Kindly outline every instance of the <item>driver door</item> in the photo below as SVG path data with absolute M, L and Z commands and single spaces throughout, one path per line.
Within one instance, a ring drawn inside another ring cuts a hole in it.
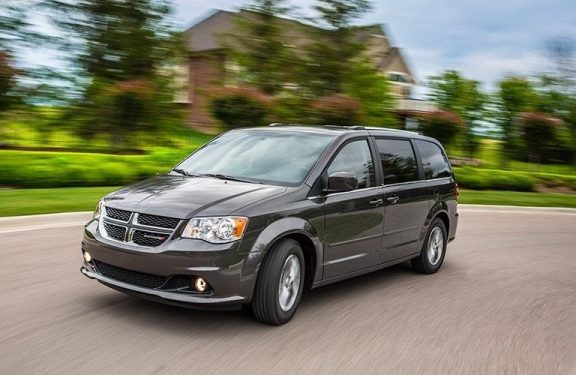
M 327 176 L 336 172 L 346 172 L 355 174 L 358 180 L 358 188 L 350 191 L 327 194 L 325 198 L 325 213 L 324 266 L 324 279 L 352 272 L 378 264 L 382 246 L 384 211 L 383 190 L 382 186 L 377 186 L 373 159 L 367 139 L 349 141 L 338 151 L 325 172 Z

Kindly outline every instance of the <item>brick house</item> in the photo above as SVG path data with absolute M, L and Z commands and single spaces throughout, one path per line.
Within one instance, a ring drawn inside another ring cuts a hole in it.
M 235 12 L 219 10 L 214 10 L 209 15 L 186 30 L 185 35 L 189 56 L 189 63 L 185 70 L 184 79 L 186 88 L 179 101 L 188 108 L 188 124 L 202 131 L 217 131 L 217 126 L 207 110 L 208 100 L 204 94 L 209 90 L 227 85 L 227 72 L 234 68 L 233 63 L 227 59 L 227 51 L 221 46 L 234 42 L 226 35 L 232 35 L 237 23 L 238 17 L 247 17 L 250 13 L 245 11 Z M 404 101 L 409 98 L 415 81 L 412 73 L 400 48 L 393 45 L 382 24 L 357 27 L 357 34 L 358 40 L 368 45 L 366 53 L 380 71 L 388 76 L 392 84 L 392 91 L 395 96 Z M 282 18 L 278 20 L 286 25 L 282 29 L 287 39 L 294 48 L 303 47 L 307 42 L 305 28 L 312 27 L 292 20 Z

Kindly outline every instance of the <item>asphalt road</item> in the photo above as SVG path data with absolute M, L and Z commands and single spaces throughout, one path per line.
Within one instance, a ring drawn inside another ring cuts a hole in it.
M 280 327 L 261 325 L 246 312 L 200 312 L 143 301 L 117 293 L 79 274 L 81 226 L 86 214 L 0 220 L 0 374 L 243 374 L 378 374 L 576 374 L 576 211 L 536 209 L 486 209 L 467 207 L 461 209 L 461 221 L 456 241 L 450 244 L 443 269 L 435 275 L 425 276 L 413 273 L 406 264 L 308 292 L 292 322 Z

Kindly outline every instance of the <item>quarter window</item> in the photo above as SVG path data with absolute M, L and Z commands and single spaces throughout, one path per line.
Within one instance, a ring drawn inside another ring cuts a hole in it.
M 360 141 L 354 141 L 347 144 L 342 148 L 333 160 L 327 170 L 328 175 L 337 172 L 345 172 L 354 173 L 358 180 L 358 188 L 365 188 L 375 186 L 375 181 L 374 166 L 367 140 L 362 140 Z
M 422 158 L 424 173 L 426 179 L 432 179 L 446 177 L 451 177 L 451 171 L 449 163 L 446 157 L 440 147 L 432 142 L 417 140 L 417 144 Z
M 414 152 L 410 140 L 382 139 L 376 139 L 376 144 L 379 151 L 384 177 L 384 184 L 391 184 L 400 183 L 418 180 L 417 166 Z

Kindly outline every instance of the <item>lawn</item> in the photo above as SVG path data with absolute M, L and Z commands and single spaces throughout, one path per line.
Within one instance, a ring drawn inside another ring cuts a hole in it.
M 543 207 L 557 207 L 576 208 L 576 194 L 541 193 L 485 190 L 481 191 L 475 190 L 461 190 L 459 203 L 466 204 L 499 205 L 524 206 Z
M 38 214 L 79 211 L 90 211 L 94 209 L 96 204 L 101 197 L 118 188 L 116 187 L 97 187 L 95 188 L 66 188 L 44 189 L 10 189 L 0 190 L 0 216 L 12 216 Z M 504 191 L 484 191 L 462 190 L 458 202 L 468 204 L 482 204 L 549 207 L 567 207 L 576 208 L 576 194 L 560 194 L 528 193 Z

